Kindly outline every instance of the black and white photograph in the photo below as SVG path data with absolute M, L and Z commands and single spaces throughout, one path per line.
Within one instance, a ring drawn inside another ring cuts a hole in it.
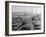
M 40 6 L 36 7 L 38 6 L 18 6 L 12 5 L 12 31 L 16 31 L 20 30 L 18 31 L 23 30 L 40 30 L 41 28 L 41 15 L 40 11 L 41 7 Z
M 13 34 L 14 35 L 15 34 L 19 35 L 19 34 L 35 34 L 36 33 L 37 34 L 37 33 L 44 33 L 44 3 L 40 3 L 40 4 L 39 3 L 32 3 L 31 2 L 29 3 L 29 2 L 8 2 L 9 5 L 7 6 L 8 8 L 7 10 L 8 10 L 9 15 L 7 17 L 9 16 L 9 25 L 7 25 L 9 28 L 8 28 L 9 29 L 7 32 L 9 35 Z M 8 32 L 8 31 L 10 31 Z M 8 6 L 9 6 L 9 7 Z

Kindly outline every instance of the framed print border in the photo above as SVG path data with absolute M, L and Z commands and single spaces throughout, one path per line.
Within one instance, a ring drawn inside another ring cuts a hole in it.
M 18 1 L 5 1 L 5 35 L 8 36 L 14 36 L 18 35 L 16 36 L 21 35 L 27 35 L 38 34 L 45 34 L 45 3 L 41 3 L 33 2 L 24 2 L 20 1 L 22 2 Z M 44 15 L 43 13 L 44 17 L 44 32 L 40 33 L 33 33 L 21 34 L 9 34 L 9 3 L 21 3 L 32 4 L 39 4 L 44 6 Z

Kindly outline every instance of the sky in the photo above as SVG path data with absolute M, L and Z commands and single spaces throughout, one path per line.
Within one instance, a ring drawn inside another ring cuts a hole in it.
M 40 13 L 41 9 L 41 7 L 39 6 L 20 6 L 12 5 L 12 10 L 13 14 L 15 12 L 24 12 L 35 13 Z

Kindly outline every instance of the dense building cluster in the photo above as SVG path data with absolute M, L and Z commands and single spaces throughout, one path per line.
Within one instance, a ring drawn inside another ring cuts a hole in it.
M 12 15 L 13 17 L 12 17 L 12 29 L 13 31 L 16 31 L 16 30 L 38 30 L 41 29 L 40 26 L 41 25 L 41 14 L 33 14 L 32 13 L 29 15 L 28 16 L 24 16 L 24 15 L 26 15 L 25 13 L 23 16 L 19 16 L 19 15 L 17 17 L 16 14 L 14 13 L 14 16 Z M 21 14 L 20 15 L 21 15 Z

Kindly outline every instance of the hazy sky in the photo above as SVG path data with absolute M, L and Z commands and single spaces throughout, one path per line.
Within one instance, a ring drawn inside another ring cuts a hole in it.
M 12 5 L 12 10 L 13 14 L 15 12 L 31 12 L 36 13 L 40 13 L 41 9 L 41 7 L 39 6 L 34 6 L 36 7 L 32 6 L 18 6 Z

